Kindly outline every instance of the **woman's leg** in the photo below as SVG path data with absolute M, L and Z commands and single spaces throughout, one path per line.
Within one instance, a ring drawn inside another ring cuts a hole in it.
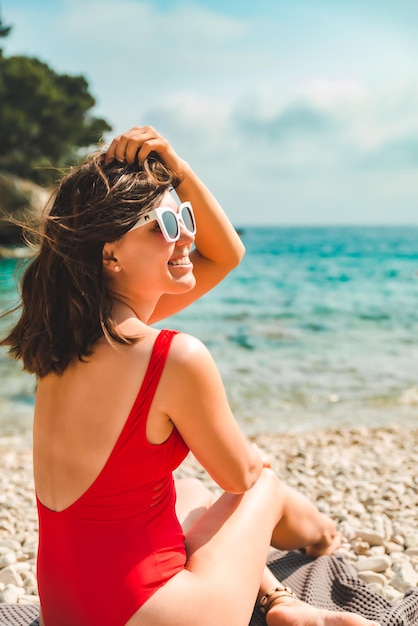
M 261 582 L 267 584 L 265 564 L 272 534 L 285 514 L 289 518 L 280 526 L 279 539 L 288 527 L 297 545 L 309 546 L 322 541 L 325 524 L 322 517 L 314 507 L 303 513 L 306 518 L 299 533 L 297 529 L 297 520 L 293 519 L 286 499 L 293 496 L 293 492 L 285 489 L 273 472 L 266 468 L 252 489 L 241 495 L 224 494 L 200 516 L 195 511 L 206 507 L 198 498 L 198 506 L 186 507 L 187 497 L 179 496 L 179 511 L 186 521 L 194 510 L 197 519 L 186 532 L 186 547 L 188 559 L 184 570 L 172 578 L 147 601 L 129 622 L 127 626 L 248 626 Z M 311 612 L 307 620 L 301 615 L 293 621 L 293 626 L 331 626 L 328 615 L 349 615 L 324 612 L 308 607 Z M 372 623 L 353 615 L 355 621 L 334 621 L 339 626 L 361 626 Z M 301 499 L 295 498 L 295 514 L 300 516 Z M 272 620 L 280 608 L 273 607 Z M 320 525 L 320 531 L 315 526 L 315 519 Z M 312 621 L 312 610 L 315 614 L 316 621 Z M 327 622 L 322 618 L 327 613 Z M 280 624 L 271 620 L 272 624 Z
M 283 508 L 281 517 L 272 532 L 271 545 L 277 549 L 288 550 L 306 548 L 306 553 L 314 557 L 326 554 L 331 554 L 341 545 L 341 534 L 337 531 L 335 522 L 323 514 L 304 496 L 295 490 L 280 482 L 278 487 L 283 494 Z M 202 482 L 194 478 L 184 478 L 176 481 L 176 491 L 177 495 L 176 514 L 186 534 L 193 525 L 210 507 L 217 499 L 215 495 L 206 488 Z M 308 536 L 310 540 L 310 544 L 305 543 Z
M 280 488 L 284 493 L 284 504 L 281 516 L 272 533 L 271 543 L 275 548 L 287 550 L 306 548 L 306 553 L 314 557 L 326 554 L 331 554 L 341 545 L 341 534 L 337 530 L 335 522 L 323 514 L 302 494 L 282 483 Z
M 208 511 L 218 497 L 208 489 L 206 487 L 202 481 L 196 478 L 183 478 L 181 479 L 175 479 L 176 499 L 176 513 L 185 534 L 186 534 L 202 515 Z

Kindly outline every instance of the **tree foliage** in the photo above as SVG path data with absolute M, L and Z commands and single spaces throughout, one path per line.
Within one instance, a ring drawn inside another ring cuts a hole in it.
M 11 28 L 12 27 L 3 25 L 1 17 L 0 18 L 0 37 L 4 37 L 8 36 L 11 31 Z
M 77 150 L 99 142 L 104 132 L 112 129 L 104 119 L 95 117 L 88 113 L 95 104 L 95 100 L 89 92 L 88 83 L 84 77 L 56 73 L 46 64 L 37 59 L 24 56 L 4 57 L 0 50 L 0 169 L 41 184 L 51 184 L 56 177 L 57 168 L 62 168 L 77 160 Z M 7 36 L 10 28 L 4 26 L 0 20 L 0 36 Z

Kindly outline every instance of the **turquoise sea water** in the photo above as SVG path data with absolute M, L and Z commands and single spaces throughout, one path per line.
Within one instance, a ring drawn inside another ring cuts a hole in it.
M 220 368 L 234 413 L 246 432 L 300 430 L 339 426 L 376 426 L 397 422 L 410 426 L 418 424 L 418 227 L 377 227 L 247 228 L 241 233 L 247 252 L 242 264 L 219 286 L 187 310 L 175 316 L 162 325 L 176 328 L 196 335 L 206 343 Z M 0 354 L 0 422 L 5 430 L 15 423 L 30 429 L 34 384 L 33 378 L 21 373 L 19 365 L 12 363 L 3 350 Z M 0 306 L 2 310 L 16 298 L 13 276 L 15 262 L 2 260 L 0 264 Z

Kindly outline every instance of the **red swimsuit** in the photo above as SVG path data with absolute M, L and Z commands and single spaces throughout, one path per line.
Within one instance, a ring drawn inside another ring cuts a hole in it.
M 43 617 L 46 626 L 123 626 L 141 605 L 160 587 L 184 567 L 186 559 L 183 533 L 175 513 L 175 493 L 172 472 L 187 455 L 188 449 L 177 430 L 161 445 L 150 444 L 146 438 L 146 422 L 150 406 L 162 373 L 174 331 L 161 331 L 154 345 L 147 371 L 137 397 L 121 433 L 103 469 L 93 483 L 79 499 L 63 511 L 55 512 L 47 508 L 38 500 L 39 529 L 38 584 Z

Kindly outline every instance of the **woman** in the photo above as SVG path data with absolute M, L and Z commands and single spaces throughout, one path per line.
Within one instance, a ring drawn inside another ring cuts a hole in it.
M 256 600 L 263 607 L 268 625 L 365 626 L 375 624 L 354 614 L 319 611 L 303 603 L 279 583 L 264 565 L 270 544 L 284 550 L 305 547 L 309 555 L 331 554 L 341 542 L 334 524 L 303 497 L 282 484 L 270 469 L 268 459 L 242 435 L 231 413 L 217 369 L 204 345 L 189 335 L 153 329 L 152 324 L 183 309 L 217 284 L 243 258 L 243 245 L 217 202 L 189 166 L 153 128 L 137 127 L 113 140 L 105 155 L 97 155 L 68 174 L 60 184 L 49 214 L 44 217 L 39 251 L 27 269 L 22 284 L 23 309 L 20 320 L 3 343 L 39 378 L 34 419 L 34 469 L 39 518 L 38 580 L 43 625 L 48 626 L 247 626 Z M 190 450 L 225 493 L 216 500 L 195 480 L 173 482 L 172 473 Z M 169 190 L 175 186 L 180 207 Z

